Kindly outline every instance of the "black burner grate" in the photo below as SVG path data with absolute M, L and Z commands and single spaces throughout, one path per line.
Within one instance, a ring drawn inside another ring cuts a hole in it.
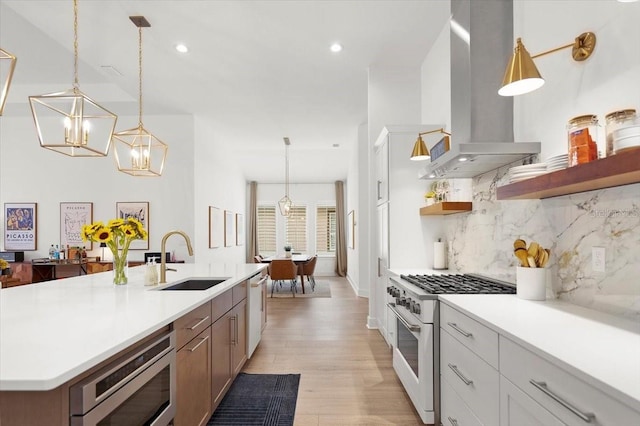
M 466 274 L 457 274 L 455 275 L 401 275 L 401 278 L 413 284 L 431 294 L 515 294 L 516 290 L 515 286 L 504 283 L 484 277 Z

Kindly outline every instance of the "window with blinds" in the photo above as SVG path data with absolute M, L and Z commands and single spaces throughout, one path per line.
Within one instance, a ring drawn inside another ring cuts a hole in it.
M 259 255 L 276 255 L 276 207 L 272 205 L 270 206 L 258 206 L 257 211 L 257 234 Z
M 293 252 L 303 252 L 307 251 L 307 237 L 306 233 L 307 215 L 307 211 L 306 206 L 297 206 L 293 205 L 291 212 L 286 222 L 286 241 L 284 242 L 291 244 Z
M 317 253 L 335 253 L 336 249 L 336 210 L 335 206 L 317 206 L 316 225 L 316 237 Z

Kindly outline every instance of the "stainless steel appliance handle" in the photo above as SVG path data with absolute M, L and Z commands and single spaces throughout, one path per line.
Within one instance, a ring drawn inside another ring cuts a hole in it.
M 458 426 L 458 424 L 457 420 L 449 416 L 447 418 L 451 424 L 453 426 Z
M 198 321 L 196 324 L 191 327 L 188 327 L 188 329 L 192 331 L 199 327 L 200 325 L 209 319 L 209 318 L 208 314 L 207 316 Z
M 554 393 L 547 387 L 546 382 L 541 382 L 530 379 L 529 381 L 532 385 L 570 411 L 584 421 L 584 422 L 589 423 L 596 417 L 594 413 L 585 413 L 576 408 L 559 396 Z
M 463 335 L 463 336 L 468 338 L 473 336 L 473 334 L 462 329 L 455 323 L 449 322 L 447 322 L 448 325 L 458 332 Z
M 193 347 L 188 349 L 189 352 L 195 352 L 199 346 L 200 346 L 209 339 L 209 336 L 207 336 L 203 338 Z
M 408 330 L 416 332 L 420 332 L 422 330 L 421 329 L 420 325 L 416 325 L 412 324 L 405 320 L 403 316 L 396 310 L 395 305 L 388 303 L 387 306 L 390 310 L 391 309 L 398 319 Z
M 377 183 L 377 200 L 381 200 L 382 199 L 381 194 L 381 187 L 382 181 L 378 180 Z
M 473 382 L 473 381 L 467 378 L 458 370 L 457 366 L 450 363 L 449 362 L 448 367 L 468 386 L 474 383 Z
M 251 284 L 251 287 L 256 288 L 254 287 L 259 287 L 266 281 L 268 277 L 266 276 L 264 276 L 260 281 Z

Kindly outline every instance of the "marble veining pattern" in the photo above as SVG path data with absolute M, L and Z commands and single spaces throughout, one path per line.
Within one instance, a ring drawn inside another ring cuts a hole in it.
M 572 303 L 615 314 L 640 319 L 640 184 L 630 185 L 540 200 L 497 201 L 495 188 L 508 182 L 506 167 L 473 179 L 473 212 L 448 216 L 444 222 L 446 238 L 449 244 L 449 267 L 465 272 L 480 273 L 515 283 L 515 271 L 518 263 L 513 253 L 513 241 L 517 238 L 537 242 L 552 252 L 548 266 L 550 278 L 547 287 L 547 298 L 559 298 Z M 604 247 L 606 251 L 606 273 L 592 271 L 592 247 Z

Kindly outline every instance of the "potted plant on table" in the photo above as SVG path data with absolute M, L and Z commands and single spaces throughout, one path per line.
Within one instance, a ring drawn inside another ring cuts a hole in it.
M 292 255 L 292 247 L 290 244 L 286 244 L 284 247 L 285 253 L 285 257 L 290 258 Z
M 4 259 L 0 259 L 0 269 L 1 275 L 11 275 L 11 271 L 9 263 L 5 260 Z
M 427 206 L 433 205 L 435 202 L 436 193 L 433 191 L 429 191 L 424 194 L 425 201 Z

